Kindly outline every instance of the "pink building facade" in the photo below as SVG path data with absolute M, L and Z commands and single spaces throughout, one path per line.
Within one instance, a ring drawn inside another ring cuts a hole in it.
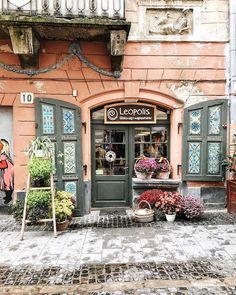
M 14 162 L 14 196 L 19 197 L 26 187 L 28 157 L 25 152 L 30 141 L 37 135 L 48 135 L 55 143 L 55 160 L 62 151 L 62 167 L 58 166 L 55 175 L 59 188 L 71 191 L 77 197 L 77 206 L 82 214 L 89 212 L 91 208 L 131 206 L 134 200 L 140 192 L 148 188 L 177 189 L 185 194 L 193 194 L 202 198 L 207 205 L 224 207 L 226 201 L 224 185 L 225 175 L 220 162 L 226 151 L 231 132 L 228 119 L 227 75 L 228 25 L 228 1 L 178 1 L 180 5 L 173 5 L 175 1 L 156 1 L 127 1 L 125 8 L 126 20 L 122 20 L 122 30 L 126 32 L 124 43 L 124 54 L 120 53 L 121 61 L 118 62 L 121 72 L 120 77 L 109 76 L 101 70 L 113 73 L 116 69 L 111 58 L 112 52 L 107 46 L 107 42 L 97 37 L 89 40 L 79 39 L 82 56 L 89 61 L 88 65 L 76 55 L 70 55 L 69 46 L 77 40 L 72 35 L 68 37 L 55 35 L 55 39 L 44 37 L 39 38 L 38 56 L 35 58 L 39 69 L 46 69 L 44 73 L 37 72 L 34 76 L 13 70 L 22 68 L 22 53 L 17 55 L 11 33 L 12 21 L 8 27 L 9 32 L 5 33 L 7 21 L 3 14 L 0 20 L 2 30 L 0 45 L 0 109 L 2 136 L 10 143 L 10 149 Z M 151 157 L 163 156 L 169 159 L 171 167 L 170 179 L 165 180 L 152 179 L 146 182 L 137 180 L 134 173 L 133 166 L 137 158 L 144 153 Z M 106 122 L 104 109 L 118 103 L 129 106 L 135 105 L 142 109 L 145 104 L 153 106 L 156 110 L 155 122 Z M 106 154 L 111 151 L 116 155 L 112 162 L 107 161 Z M 34 100 L 24 101 L 24 93 L 33 94 Z M 220 2 L 222 9 L 220 13 L 213 2 Z M 218 24 L 213 23 L 213 18 L 219 20 Z M 93 25 L 89 29 L 92 36 Z

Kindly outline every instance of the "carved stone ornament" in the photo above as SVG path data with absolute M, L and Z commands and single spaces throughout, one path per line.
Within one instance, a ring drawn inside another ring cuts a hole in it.
M 192 33 L 193 19 L 193 11 L 190 9 L 147 9 L 146 13 L 148 24 L 149 24 L 148 29 L 148 34 L 151 35 L 155 34 L 156 35 L 177 35 L 190 34 Z

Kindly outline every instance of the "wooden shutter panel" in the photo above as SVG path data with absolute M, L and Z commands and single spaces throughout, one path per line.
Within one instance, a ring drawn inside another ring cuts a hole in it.
M 222 181 L 224 178 L 224 172 L 221 165 L 221 161 L 226 152 L 226 131 L 222 126 L 227 124 L 226 118 L 227 118 L 227 100 L 215 100 L 205 102 L 191 106 L 185 109 L 184 116 L 183 145 L 183 158 L 182 165 L 183 163 L 182 176 L 183 180 L 202 181 Z
M 72 104 L 57 100 L 49 99 L 36 99 L 35 103 L 36 105 L 36 136 L 48 136 L 53 143 L 54 161 L 54 179 L 57 190 L 63 190 L 68 191 L 74 195 L 76 199 L 77 214 L 80 214 L 83 210 L 83 176 L 82 153 L 82 128 L 80 108 Z

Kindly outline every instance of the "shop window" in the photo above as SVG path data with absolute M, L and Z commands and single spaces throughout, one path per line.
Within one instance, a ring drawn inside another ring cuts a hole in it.
M 222 181 L 224 172 L 222 168 L 221 163 L 226 151 L 226 129 L 223 128 L 226 123 L 226 109 L 227 104 L 225 100 L 215 100 L 217 101 L 206 102 L 189 107 L 185 110 L 184 121 L 183 152 L 183 180 L 210 181 Z
M 139 158 L 142 154 L 143 156 L 156 158 L 161 157 L 167 157 L 168 155 L 168 131 L 167 127 L 163 126 L 158 126 L 156 127 L 135 127 L 135 159 Z

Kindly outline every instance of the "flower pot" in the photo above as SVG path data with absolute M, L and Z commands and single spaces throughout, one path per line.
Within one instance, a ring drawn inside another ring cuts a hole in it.
M 46 156 L 46 154 L 44 150 L 35 150 L 34 153 L 35 157 L 41 157 L 39 158 L 43 157 L 42 158 Z
M 170 173 L 171 172 L 158 172 L 157 174 L 157 178 L 160 179 L 169 179 Z
M 176 217 L 176 213 L 174 214 L 165 214 L 167 222 L 174 222 L 174 221 Z
M 147 180 L 152 178 L 153 172 L 145 173 L 143 173 L 136 171 L 135 172 L 138 179 Z
M 56 225 L 57 231 L 63 231 L 67 229 L 68 229 L 69 223 L 69 222 L 70 221 L 66 220 L 61 222 L 56 222 Z

